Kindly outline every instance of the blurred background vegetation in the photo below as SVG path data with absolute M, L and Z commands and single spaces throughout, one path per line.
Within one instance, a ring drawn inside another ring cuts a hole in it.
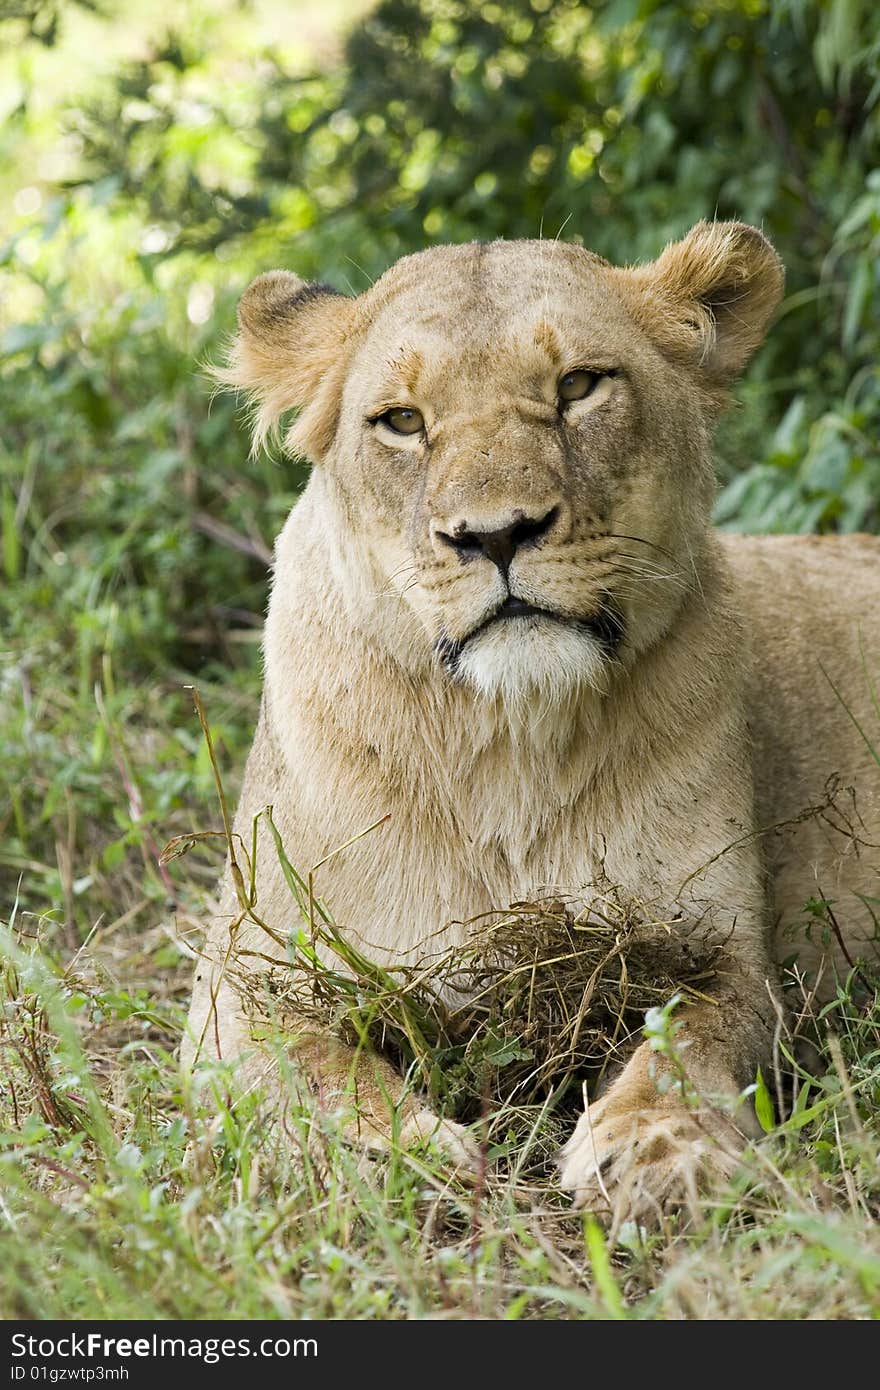
M 249 460 L 234 401 L 210 398 L 198 364 L 218 354 L 239 293 L 253 273 L 280 265 L 357 292 L 399 255 L 435 241 L 558 234 L 621 261 L 650 257 L 701 217 L 738 217 L 763 226 L 779 247 L 790 275 L 782 315 L 719 434 L 719 523 L 756 531 L 876 528 L 880 493 L 880 29 L 873 0 L 384 0 L 275 1 L 0 0 L 0 764 L 0 868 L 7 876 L 7 905 L 50 921 L 72 946 L 99 922 L 128 920 L 156 901 L 179 905 L 180 888 L 155 863 L 155 849 L 171 835 L 212 821 L 210 769 L 183 685 L 199 682 L 227 768 L 240 768 L 257 707 L 259 634 L 272 540 L 305 475 L 296 461 Z M 153 965 L 173 956 L 170 941 L 155 939 Z

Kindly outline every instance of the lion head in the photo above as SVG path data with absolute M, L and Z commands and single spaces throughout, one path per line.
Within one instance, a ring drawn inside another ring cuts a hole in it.
M 668 630 L 697 572 L 695 563 L 707 535 L 713 487 L 710 430 L 730 384 L 759 344 L 782 291 L 781 261 L 761 232 L 739 223 L 700 224 L 646 267 L 618 268 L 576 245 L 536 240 L 441 246 L 401 259 L 361 296 L 352 299 L 279 270 L 259 277 L 241 299 L 238 335 L 223 380 L 247 392 L 253 401 L 258 445 L 292 408 L 299 412 L 284 441 L 318 465 L 325 492 L 343 523 L 328 543 L 361 558 L 365 588 L 390 587 L 411 618 L 407 660 L 431 663 L 484 695 L 517 699 L 531 692 L 606 686 L 610 673 L 629 664 Z

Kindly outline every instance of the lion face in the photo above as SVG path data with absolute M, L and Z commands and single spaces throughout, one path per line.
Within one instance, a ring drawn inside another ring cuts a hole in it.
M 384 577 L 417 615 L 428 642 L 449 675 L 489 694 L 580 683 L 601 686 L 609 663 L 644 645 L 680 597 L 689 543 L 709 504 L 710 485 L 701 412 L 693 408 L 681 379 L 631 321 L 599 262 L 572 247 L 503 244 L 442 249 L 403 263 L 376 287 L 383 302 L 353 356 L 342 397 L 337 443 L 328 464 L 367 534 Z M 431 294 L 434 276 L 458 292 Z
M 238 348 L 228 377 L 257 397 L 262 433 L 292 404 L 306 404 L 288 440 L 322 464 L 351 536 L 351 553 L 368 554 L 374 572 L 415 618 L 425 657 L 482 694 L 512 699 L 586 685 L 603 691 L 613 670 L 632 661 L 667 631 L 690 585 L 694 559 L 706 535 L 713 485 L 708 434 L 726 385 L 760 339 L 782 287 L 778 259 L 761 234 L 737 224 L 702 225 L 648 268 L 622 272 L 575 246 L 537 241 L 436 248 L 402 260 L 356 301 L 277 273 L 256 282 L 242 302 Z

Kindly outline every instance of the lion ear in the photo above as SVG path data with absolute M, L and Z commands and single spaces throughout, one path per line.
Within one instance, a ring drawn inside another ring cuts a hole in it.
M 212 370 L 215 380 L 246 393 L 252 406 L 252 450 L 255 454 L 277 428 L 284 413 L 296 407 L 302 412 L 285 437 L 284 445 L 316 461 L 331 448 L 336 429 L 347 333 L 352 319 L 353 301 L 323 284 L 308 283 L 287 271 L 271 271 L 256 278 L 242 296 L 238 310 L 238 328 L 226 366 Z
M 739 222 L 700 222 L 681 240 L 667 246 L 656 261 L 649 265 L 619 272 L 628 282 L 630 304 L 639 323 L 668 355 L 698 366 L 708 379 L 710 386 L 725 386 L 739 374 L 762 341 L 770 321 L 780 301 L 784 283 L 784 267 L 768 238 L 755 228 Z

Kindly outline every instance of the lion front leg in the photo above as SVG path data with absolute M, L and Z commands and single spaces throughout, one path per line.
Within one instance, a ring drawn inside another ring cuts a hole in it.
M 683 1209 L 697 1219 L 701 1194 L 714 1180 L 730 1178 L 749 1139 L 761 1135 L 752 1105 L 741 1097 L 770 1051 L 775 1011 L 764 979 L 742 979 L 736 992 L 728 988 L 715 1001 L 689 1006 L 684 1012 L 669 1055 L 653 1050 L 650 1041 L 641 1044 L 616 1080 L 598 1100 L 588 1105 L 559 1157 L 561 1187 L 573 1193 L 576 1207 L 609 1213 L 615 1226 L 628 1219 L 653 1227 L 668 1213 Z

